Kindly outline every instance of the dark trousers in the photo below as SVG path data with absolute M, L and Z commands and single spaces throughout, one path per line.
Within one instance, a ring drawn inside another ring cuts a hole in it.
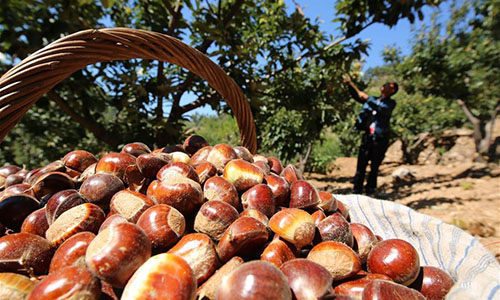
M 367 192 L 373 192 L 377 185 L 377 179 L 379 167 L 383 160 L 388 146 L 389 141 L 389 137 L 375 137 L 368 134 L 364 134 L 362 140 L 358 156 L 356 172 L 354 180 L 354 190 L 357 194 L 362 192 L 366 169 L 369 161 L 371 161 L 371 170 L 367 180 L 366 189 Z

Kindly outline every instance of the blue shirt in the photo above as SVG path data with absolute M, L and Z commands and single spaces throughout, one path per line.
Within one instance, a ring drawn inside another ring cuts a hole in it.
M 370 96 L 366 101 L 359 99 L 354 99 L 363 104 L 362 110 L 360 113 L 359 119 L 362 114 L 371 115 L 369 119 L 370 121 L 368 125 L 367 131 L 372 135 L 378 137 L 387 136 L 390 132 L 390 119 L 392 112 L 396 105 L 396 102 L 390 98 L 386 98 Z

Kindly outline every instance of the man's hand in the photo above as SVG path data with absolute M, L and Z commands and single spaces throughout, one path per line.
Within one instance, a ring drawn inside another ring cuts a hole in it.
M 348 83 L 352 82 L 352 80 L 349 74 L 345 73 L 341 76 L 343 77 L 343 81 L 344 83 Z

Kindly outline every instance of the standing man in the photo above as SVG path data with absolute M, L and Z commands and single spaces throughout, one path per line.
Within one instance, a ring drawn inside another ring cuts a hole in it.
M 393 110 L 397 103 L 390 97 L 398 91 L 398 84 L 395 82 L 387 82 L 380 88 L 381 94 L 378 98 L 369 95 L 359 90 L 353 82 L 348 74 L 344 74 L 343 77 L 351 95 L 355 100 L 363 105 L 362 109 L 356 121 L 355 128 L 364 132 L 359 151 L 356 172 L 354 179 L 354 193 L 361 194 L 363 191 L 363 186 L 366 168 L 370 160 L 371 162 L 371 170 L 366 185 L 365 194 L 373 194 L 377 186 L 377 178 L 379 167 L 383 160 L 388 147 L 390 132 L 390 118 Z

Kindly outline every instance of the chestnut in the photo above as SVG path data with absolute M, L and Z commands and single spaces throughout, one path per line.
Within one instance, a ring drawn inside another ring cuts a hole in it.
M 108 214 L 108 215 L 105 220 L 101 225 L 99 228 L 98 232 L 100 232 L 107 228 L 107 227 L 120 223 L 126 223 L 128 222 L 126 218 L 118 214 Z
M 206 281 L 200 287 L 197 292 L 197 299 L 202 299 L 207 298 L 211 300 L 215 300 L 217 290 L 226 276 L 243 264 L 244 260 L 237 256 L 232 258 L 220 268 Z
M 49 270 L 49 274 L 69 266 L 77 266 L 81 267 L 86 268 L 85 261 L 85 254 L 89 244 L 94 239 L 96 235 L 92 232 L 84 231 L 86 232 L 81 232 L 74 235 L 69 238 L 58 247 L 54 254 L 50 263 Z
M 186 225 L 184 216 L 176 209 L 166 204 L 158 204 L 147 209 L 139 218 L 137 224 L 147 235 L 155 252 L 166 250 L 176 243 L 183 234 L 184 234 Z
M 278 158 L 274 157 L 268 157 L 267 159 L 270 166 L 272 172 L 276 174 L 281 174 L 281 173 L 283 169 L 281 162 Z
M 166 253 L 162 253 L 154 256 L 150 258 L 135 272 L 126 285 L 120 300 L 164 299 L 181 300 L 194 300 L 196 296 L 196 280 L 190 267 L 186 261 L 177 255 Z
M 284 177 L 288 182 L 291 186 L 295 181 L 299 180 L 303 180 L 304 179 L 300 171 L 296 169 L 293 165 L 289 164 L 281 171 L 280 176 Z
M 145 144 L 140 142 L 135 142 L 124 145 L 121 150 L 120 153 L 126 153 L 132 155 L 136 157 L 140 156 L 142 154 L 146 154 L 151 152 L 150 148 Z
M 265 248 L 262 253 L 260 257 L 261 261 L 266 261 L 273 264 L 279 268 L 284 263 L 288 261 L 296 258 L 292 249 L 291 250 L 288 244 L 278 238 L 271 241 Z
M 350 224 L 348 223 L 342 215 L 338 213 L 334 213 L 323 220 L 317 225 L 318 230 L 320 234 L 322 241 L 336 241 L 341 242 L 351 247 L 353 246 L 353 237 Z
M 170 154 L 174 152 L 183 152 L 185 151 L 183 145 L 179 144 L 175 144 L 177 145 L 171 145 L 164 147 L 161 151 L 161 152 Z
M 271 230 L 287 241 L 295 245 L 299 249 L 312 243 L 315 233 L 315 226 L 313 218 L 310 214 L 303 210 L 295 208 L 285 208 L 271 216 L 269 223 Z
M 127 282 L 134 273 L 151 255 L 151 243 L 147 235 L 141 228 L 134 224 L 130 223 L 120 223 L 109 227 L 98 233 L 96 237 L 91 241 L 87 249 L 85 259 L 86 264 L 89 269 L 94 275 L 116 287 L 123 288 Z
M 320 204 L 318 204 L 318 207 L 322 209 L 324 211 L 328 213 L 337 211 L 338 206 L 337 199 L 332 195 L 334 194 L 324 191 L 319 191 L 318 194 L 320 198 Z
M 46 209 L 44 206 L 43 208 L 36 210 L 26 217 L 21 227 L 21 232 L 30 233 L 38 235 L 45 238 L 45 233 L 49 226 L 46 216 Z
M 13 185 L 22 183 L 24 181 L 24 177 L 20 175 L 14 174 L 8 175 L 5 179 L 4 187 L 8 187 Z
M 383 274 L 387 275 L 397 283 L 408 286 L 417 278 L 420 270 L 420 266 L 419 255 L 413 246 L 409 243 L 400 239 L 389 239 L 377 243 L 370 252 L 367 259 L 367 268 L 369 272 Z
M 190 159 L 189 164 L 195 167 L 202 163 L 207 161 L 208 154 L 209 154 L 212 148 L 212 146 L 205 146 L 197 151 L 192 155 Z
M 9 175 L 14 174 L 20 171 L 21 169 L 21 168 L 15 165 L 6 165 L 0 167 L 0 176 L 4 178 L 8 177 Z
M 208 142 L 201 136 L 197 135 L 189 135 L 185 140 L 183 144 L 183 147 L 186 152 L 191 155 L 195 154 L 198 150 L 204 147 L 209 146 Z
M 73 235 L 80 232 L 87 231 L 97 233 L 98 230 L 105 218 L 105 212 L 98 206 L 91 203 L 84 203 L 68 210 L 59 216 L 49 227 L 46 232 L 46 239 L 54 246 L 58 246 Z
M 81 299 L 93 299 L 98 300 L 101 294 L 101 286 L 99 280 L 92 275 L 87 269 L 77 266 L 71 266 L 59 270 L 50 274 L 34 287 L 27 300 L 49 300 L 58 299 L 62 300 Z
M 109 153 L 102 156 L 100 160 L 97 163 L 95 171 L 97 175 L 101 173 L 115 175 L 123 181 L 126 169 L 131 165 L 136 165 L 136 157 L 130 154 L 124 153 Z
M 32 189 L 31 190 L 31 185 L 26 183 L 19 183 L 21 184 L 16 184 L 5 188 L 2 195 L 0 197 L 0 201 L 1 201 L 9 196 L 13 195 L 24 194 L 30 196 L 34 198 L 36 197 Z
M 109 208 L 110 201 L 113 195 L 119 191 L 125 188 L 123 183 L 121 179 L 111 174 L 96 174 L 89 177 L 81 186 L 79 191 L 81 195 L 89 202 L 98 205 L 105 210 L 108 210 Z
M 212 200 L 204 203 L 200 208 L 195 218 L 194 225 L 194 230 L 198 232 L 206 234 L 215 241 L 219 241 L 227 228 L 239 217 L 238 212 L 235 208 L 228 203 L 222 201 Z
M 94 163 L 89 166 L 80 174 L 76 180 L 78 181 L 76 182 L 83 182 L 85 181 L 90 177 L 94 175 L 95 175 L 95 171 L 97 163 Z
M 276 209 L 275 204 L 273 193 L 270 187 L 265 184 L 257 184 L 246 191 L 242 194 L 241 198 L 241 202 L 244 209 L 255 209 L 260 211 L 268 217 L 272 217 Z
M 240 217 L 246 216 L 247 217 L 251 217 L 259 221 L 267 227 L 269 226 L 269 218 L 260 211 L 259 211 L 255 209 L 246 209 L 239 214 Z
M 337 212 L 338 212 L 348 221 L 350 221 L 349 209 L 347 205 L 345 205 L 342 201 L 338 200 L 337 201 Z
M 423 295 L 429 300 L 443 300 L 446 296 L 449 291 L 454 284 L 453 279 L 444 271 L 439 268 L 431 266 L 424 266 L 420 268 L 419 275 L 415 281 L 408 287 L 410 287 L 418 291 Z
M 243 192 L 255 185 L 262 183 L 264 175 L 261 169 L 253 164 L 243 160 L 239 159 L 235 159 L 227 163 L 224 169 L 223 176 L 225 179 L 233 184 L 239 192 Z
M 33 272 L 38 275 L 46 274 L 49 268 L 50 261 L 53 255 L 54 250 L 49 242 L 45 239 L 37 235 L 29 233 L 14 233 L 0 238 L 0 272 L 12 272 L 24 274 L 30 274 Z
M 269 175 L 270 173 L 270 167 L 266 161 L 258 160 L 260 161 L 255 161 L 253 164 L 261 169 L 261 170 L 265 176 Z
M 216 175 L 217 174 L 217 170 L 215 166 L 212 163 L 208 162 L 202 162 L 196 166 L 195 171 L 198 175 L 200 184 L 203 185 L 210 178 Z
M 138 168 L 142 174 L 146 178 L 152 179 L 156 178 L 156 175 L 160 169 L 169 163 L 172 159 L 170 155 L 166 153 L 146 153 L 138 156 L 136 161 Z
M 326 241 L 318 244 L 312 248 L 307 257 L 307 259 L 311 260 L 321 265 L 327 269 L 332 276 L 334 281 L 351 277 L 361 270 L 361 263 L 356 253 L 349 247 L 342 243 L 333 241 Z
M 71 208 L 87 202 L 77 191 L 73 189 L 66 190 L 60 191 L 52 195 L 48 200 L 46 204 L 46 215 L 47 221 L 49 225 L 53 223 L 60 215 Z
M 315 225 L 318 226 L 319 223 L 326 218 L 326 217 L 325 213 L 321 210 L 316 210 L 311 216 L 313 217 Z
M 76 150 L 68 153 L 63 157 L 62 161 L 65 167 L 69 168 L 78 172 L 83 173 L 88 167 L 97 162 L 96 157 L 92 153 L 82 150 Z
M 329 294 L 332 293 L 332 283 L 333 279 L 329 271 L 322 266 L 312 261 L 305 259 L 293 259 L 284 263 L 280 268 L 287 279 L 289 285 L 293 292 L 297 300 L 320 299 Z
M 171 153 L 172 161 L 173 162 L 181 162 L 186 163 L 186 164 L 190 162 L 190 157 L 186 153 L 177 151 Z
M 269 235 L 265 226 L 262 222 L 250 217 L 240 217 L 227 228 L 217 246 L 217 252 L 221 261 L 224 263 L 234 256 L 247 256 L 253 254 L 255 254 L 254 251 L 267 242 Z
M 0 201 L 0 219 L 3 225 L 4 225 L 8 228 L 17 232 L 19 231 L 25 218 L 40 207 L 39 201 L 29 195 L 23 194 L 14 195 L 8 196 Z
M 116 193 L 112 198 L 110 204 L 110 214 L 119 214 L 126 218 L 128 222 L 136 223 L 142 213 L 152 206 L 154 205 L 153 201 L 144 195 L 140 193 L 127 190 L 123 190 Z
M 138 192 L 140 191 L 144 188 L 143 185 L 149 183 L 149 180 L 148 180 L 143 176 L 138 167 L 136 164 L 132 164 L 134 165 L 129 165 L 125 170 L 125 172 L 123 178 L 124 183 L 128 186 L 128 190 Z
M 356 223 L 351 223 L 350 225 L 352 233 L 354 240 L 353 248 L 357 253 L 362 263 L 365 264 L 369 253 L 378 241 L 372 231 L 366 226 L 362 224 Z
M 198 175 L 195 170 L 192 166 L 186 163 L 182 162 L 171 162 L 161 168 L 158 172 L 156 176 L 158 180 L 163 181 L 168 180 L 174 177 L 185 177 L 190 179 L 198 183 L 200 182 Z
M 253 156 L 249 150 L 245 147 L 241 146 L 236 146 L 232 148 L 234 150 L 236 154 L 238 159 L 242 159 L 248 162 L 254 163 Z
M 292 300 L 292 294 L 288 285 L 286 277 L 283 274 L 277 267 L 267 262 L 259 261 L 252 261 L 243 264 L 224 278 L 224 279 L 218 290 L 216 299 L 221 300 L 232 299 L 273 300 Z
M 236 152 L 234 150 L 232 146 L 225 144 L 218 144 L 213 146 L 207 156 L 206 161 L 211 162 L 217 168 L 218 172 L 222 172 L 226 164 L 230 161 L 237 158 Z
M 218 176 L 215 176 L 208 179 L 207 180 L 204 185 L 204 198 L 209 201 L 217 200 L 225 202 L 231 205 L 237 209 L 239 209 L 240 203 L 238 192 L 233 184 L 222 177 Z
M 264 180 L 271 189 L 275 200 L 276 207 L 288 207 L 289 203 L 290 192 L 290 188 L 289 184 L 284 177 L 279 176 L 271 173 L 271 174 L 264 176 Z
M 191 215 L 203 202 L 203 192 L 200 185 L 196 181 L 183 177 L 173 177 L 168 180 L 162 181 L 153 181 L 148 188 L 147 192 L 147 196 L 153 200 L 155 204 L 166 204 L 175 208 L 185 215 Z
M 0 273 L 0 299 L 11 300 L 25 300 L 31 292 L 35 286 L 35 283 L 33 282 L 26 276 L 14 273 Z
M 32 186 L 33 191 L 38 199 L 40 200 L 44 197 L 50 194 L 55 193 L 62 190 L 70 189 L 74 189 L 75 185 L 71 178 L 67 174 L 59 172 L 50 172 L 38 176 L 36 180 Z
M 319 203 L 320 205 L 320 200 L 318 192 L 316 188 L 310 183 L 306 181 L 302 180 L 296 180 L 291 184 L 290 189 L 290 200 L 289 207 L 294 208 L 301 208 L 305 209 L 310 208 L 315 208 Z
M 373 280 L 366 285 L 363 290 L 362 297 L 363 300 L 374 300 L 378 299 L 391 300 L 426 300 L 426 297 L 416 290 L 407 287 L 393 282 L 382 280 Z
M 200 233 L 191 233 L 182 237 L 180 241 L 171 248 L 167 253 L 169 253 L 177 255 L 185 260 L 191 268 L 194 276 L 198 285 L 202 283 L 214 273 L 217 267 L 217 255 L 215 245 L 208 235 Z

